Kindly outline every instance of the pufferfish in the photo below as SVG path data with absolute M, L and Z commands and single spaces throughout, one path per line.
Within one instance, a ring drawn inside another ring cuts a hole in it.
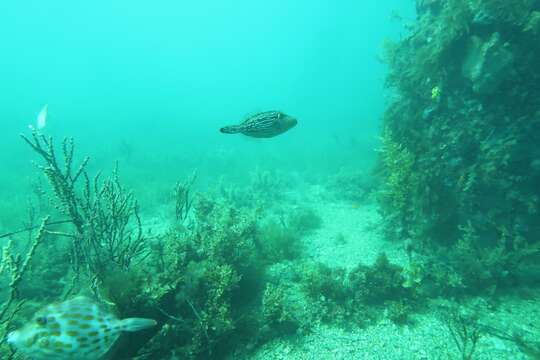
M 250 137 L 263 138 L 269 138 L 283 133 L 295 126 L 298 123 L 296 119 L 280 111 L 268 111 L 262 112 L 250 116 L 241 123 L 237 125 L 226 126 L 220 129 L 220 132 L 230 134 L 240 133 Z
M 76 360 L 97 360 L 107 353 L 123 331 L 133 332 L 145 329 L 156 325 L 156 321 L 152 319 L 138 318 L 117 319 L 114 315 L 104 310 L 95 302 L 85 296 L 79 296 L 64 302 L 49 305 L 37 312 L 31 322 L 19 329 L 8 334 L 7 341 L 22 353 L 27 355 L 34 360 L 65 360 L 69 359 Z

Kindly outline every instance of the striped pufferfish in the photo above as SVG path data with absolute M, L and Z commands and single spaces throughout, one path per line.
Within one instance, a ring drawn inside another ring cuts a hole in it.
M 250 137 L 263 138 L 269 138 L 283 133 L 295 126 L 298 123 L 296 119 L 280 111 L 268 111 L 262 112 L 250 116 L 241 123 L 237 125 L 226 126 L 220 129 L 221 132 L 229 134 L 240 133 Z
M 97 360 L 107 353 L 123 331 L 132 332 L 142 330 L 156 325 L 156 321 L 152 319 L 138 318 L 130 318 L 119 320 L 109 312 L 103 310 L 97 303 L 86 297 L 80 296 L 61 303 L 51 304 L 36 313 L 32 321 L 21 328 L 8 334 L 7 341 L 19 351 L 27 355 L 34 360 L 45 360 L 49 359 L 62 360 Z

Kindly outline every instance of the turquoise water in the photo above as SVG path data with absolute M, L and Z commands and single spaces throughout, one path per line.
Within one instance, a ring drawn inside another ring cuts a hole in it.
M 130 144 L 138 168 L 152 170 L 165 167 L 176 174 L 181 174 L 183 169 L 195 167 L 213 177 L 227 172 L 225 164 L 233 162 L 243 171 L 256 163 L 264 167 L 264 158 L 273 157 L 277 162 L 299 169 L 312 168 L 325 171 L 335 157 L 351 162 L 371 156 L 384 105 L 383 84 L 385 68 L 377 59 L 383 39 L 400 35 L 401 24 L 389 20 L 391 10 L 402 8 L 410 11 L 410 4 L 396 1 L 358 5 L 350 0 L 337 6 L 331 2 L 290 2 L 206 1 L 195 4 L 185 4 L 174 1 L 162 1 L 151 4 L 137 1 L 95 2 L 86 4 L 58 1 L 47 2 L 31 1 L 24 4 L 6 3 L 1 5 L 2 60 L 1 111 L 4 125 L 2 151 L 22 151 L 20 156 L 9 156 L 10 162 L 28 158 L 16 135 L 32 123 L 44 103 L 50 104 L 47 132 L 57 137 L 74 136 L 85 151 L 98 161 L 120 157 L 119 148 L 124 141 Z M 225 124 L 239 122 L 247 114 L 270 109 L 279 109 L 296 116 L 301 125 L 285 137 L 263 142 L 251 143 L 237 137 L 224 137 L 216 130 Z M 337 142 L 350 143 L 350 137 L 361 147 L 355 156 L 347 155 Z M 213 158 L 221 153 L 227 154 L 220 160 Z
M 92 1 L 35 1 L 0 2 L 0 242 L 0 360 L 74 359 L 95 360 L 252 359 L 538 359 L 540 352 L 538 341 L 540 234 L 540 150 L 539 89 L 540 1 L 522 0 L 511 3 L 496 0 L 286 1 Z M 262 118 L 270 109 L 295 118 L 298 125 L 273 138 L 220 133 L 222 127 Z M 101 330 L 117 331 L 118 319 L 137 317 L 122 324 L 145 324 L 115 340 Z M 65 138 L 74 140 L 74 158 L 61 145 Z M 38 115 L 46 104 L 48 111 L 44 128 L 38 122 Z M 94 335 L 98 350 L 84 343 Z M 75 325 L 56 318 L 77 318 Z

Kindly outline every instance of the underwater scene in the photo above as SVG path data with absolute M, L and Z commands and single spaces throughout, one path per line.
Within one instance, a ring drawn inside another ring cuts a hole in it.
M 320 360 L 511 360 L 540 359 L 540 0 L 370 0 L 224 1 L 30 0 L 0 2 L 0 345 L 0 360 Z

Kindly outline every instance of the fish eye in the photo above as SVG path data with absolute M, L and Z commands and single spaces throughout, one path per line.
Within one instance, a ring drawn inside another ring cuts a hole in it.
M 43 326 L 47 324 L 47 320 L 46 317 L 42 316 L 40 316 L 35 319 L 37 320 L 35 320 L 38 325 Z

